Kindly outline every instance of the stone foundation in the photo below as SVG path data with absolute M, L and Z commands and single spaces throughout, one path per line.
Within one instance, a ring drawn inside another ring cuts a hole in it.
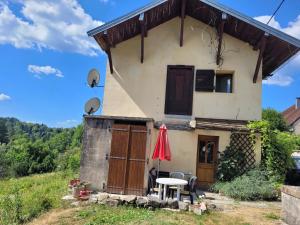
M 300 187 L 292 186 L 284 186 L 282 189 L 282 196 L 281 194 L 282 202 L 282 218 L 287 224 L 292 225 L 299 225 L 300 223 Z

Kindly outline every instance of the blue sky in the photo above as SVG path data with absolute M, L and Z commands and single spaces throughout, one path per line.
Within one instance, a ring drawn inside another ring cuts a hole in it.
M 24 121 L 43 123 L 53 127 L 68 127 L 76 125 L 81 122 L 83 113 L 83 106 L 88 99 L 95 96 L 102 98 L 103 92 L 102 88 L 90 89 L 85 82 L 88 71 L 92 68 L 96 68 L 100 71 L 102 85 L 105 80 L 104 76 L 106 57 L 93 39 L 87 37 L 86 31 L 99 25 L 131 11 L 150 2 L 150 0 L 142 0 L 136 1 L 122 0 L 34 0 L 30 1 L 20 0 L 0 0 L 0 116 L 16 117 Z M 300 58 L 299 56 L 275 73 L 274 77 L 263 85 L 263 107 L 272 107 L 278 110 L 282 110 L 294 103 L 296 97 L 300 96 Z M 270 24 L 275 27 L 296 37 L 300 38 L 300 0 L 287 0 Z M 262 0 L 218 0 L 222 3 L 230 7 L 262 21 L 266 21 L 282 0 L 264 0 L 262 5 Z

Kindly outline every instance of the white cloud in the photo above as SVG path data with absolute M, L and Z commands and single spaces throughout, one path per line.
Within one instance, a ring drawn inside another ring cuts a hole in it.
M 300 15 L 298 15 L 296 19 L 288 23 L 289 24 L 285 27 L 281 26 L 281 24 L 274 18 L 270 21 L 269 25 L 290 35 L 296 38 L 300 39 Z M 271 85 L 285 86 L 289 86 L 294 80 L 292 76 L 284 75 L 282 75 L 286 73 L 282 69 L 275 73 L 275 75 L 267 80 L 263 81 L 264 84 Z M 300 65 L 300 55 L 298 55 L 292 59 L 289 63 L 289 65 L 290 69 L 293 68 L 293 70 L 298 70 Z M 271 17 L 272 16 L 267 15 L 263 16 L 260 16 L 253 18 L 261 22 L 266 23 L 268 22 Z M 291 70 L 288 71 L 289 74 L 291 74 Z M 283 69 L 286 70 L 286 67 Z
M 88 37 L 86 33 L 89 30 L 103 24 L 103 22 L 95 20 L 88 14 L 84 10 L 76 0 L 54 0 L 50 1 L 46 0 L 18 0 L 11 4 L 20 4 L 21 6 L 20 16 L 17 16 L 9 7 L 9 3 L 0 3 L 0 44 L 10 44 L 17 48 L 33 48 L 41 50 L 44 49 L 50 49 L 65 52 L 73 52 L 91 56 L 97 55 L 100 50 L 97 44 L 93 39 Z
M 80 124 L 80 121 L 73 119 L 68 119 L 70 120 L 60 121 L 62 122 L 57 122 L 56 126 L 57 125 L 59 127 L 67 128 L 76 126 Z
M 267 23 L 271 17 L 272 16 L 266 15 L 262 16 L 255 17 L 253 18 L 263 23 Z M 272 19 L 268 25 L 277 29 L 281 29 L 281 27 L 278 21 L 276 21 L 273 17 Z
M 0 101 L 10 100 L 11 98 L 11 97 L 3 93 L 1 93 L 0 96 Z
M 40 75 L 51 75 L 51 74 L 61 78 L 64 77 L 62 73 L 59 69 L 54 68 L 50 66 L 42 66 L 32 65 L 28 65 L 28 71 L 34 74 L 37 78 L 41 78 Z
M 263 80 L 263 84 L 270 85 L 275 85 L 284 87 L 285 86 L 289 86 L 294 80 L 291 76 L 280 74 L 282 73 L 276 73 L 276 74 L 266 80 Z
M 286 27 L 282 27 L 278 21 L 276 21 L 276 18 L 272 18 L 272 19 L 268 25 L 284 32 L 296 38 L 300 39 L 300 15 L 298 15 L 296 19 L 293 21 L 289 22 L 287 26 Z M 268 22 L 271 16 L 267 15 L 263 16 L 260 16 L 253 18 L 261 22 L 266 23 Z

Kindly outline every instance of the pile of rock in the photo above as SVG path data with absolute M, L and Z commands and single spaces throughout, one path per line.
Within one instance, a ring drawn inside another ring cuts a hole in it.
M 70 202 L 72 206 L 86 205 L 91 204 L 100 204 L 107 205 L 112 207 L 116 207 L 120 205 L 129 205 L 140 208 L 147 208 L 150 210 L 154 210 L 158 208 L 170 209 L 180 211 L 192 211 L 197 214 L 201 214 L 207 210 L 206 204 L 203 202 L 198 204 L 192 205 L 188 202 L 177 201 L 172 199 L 164 200 L 160 200 L 154 196 L 150 196 L 144 197 L 146 196 L 124 195 L 120 195 L 104 193 L 99 193 L 95 194 L 91 194 L 89 200 L 85 201 L 79 201 L 71 196 L 66 196 L 62 199 Z

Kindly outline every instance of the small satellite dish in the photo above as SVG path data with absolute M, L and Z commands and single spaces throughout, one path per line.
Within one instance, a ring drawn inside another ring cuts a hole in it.
M 95 113 L 99 108 L 101 103 L 99 99 L 99 98 L 96 97 L 91 99 L 87 102 L 86 101 L 85 108 L 85 112 L 89 115 Z
M 88 74 L 87 81 L 88 81 L 88 85 L 93 88 L 93 87 L 97 86 L 100 80 L 100 76 L 99 72 L 95 69 L 91 69 Z

